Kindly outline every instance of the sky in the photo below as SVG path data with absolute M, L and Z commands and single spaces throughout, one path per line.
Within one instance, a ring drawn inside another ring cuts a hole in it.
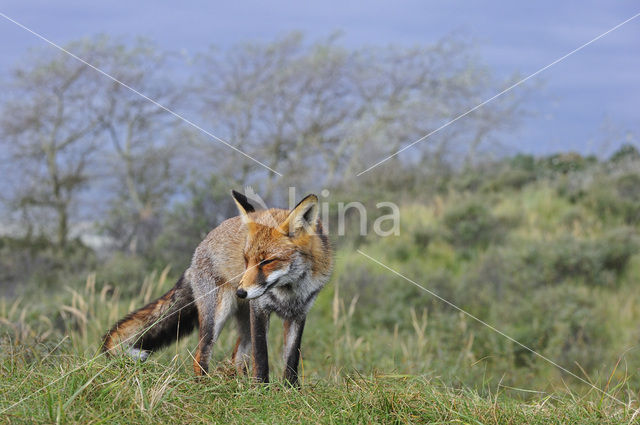
M 506 78 L 517 73 L 524 78 L 640 12 L 640 1 L 558 1 L 542 0 L 534 2 L 492 1 L 374 1 L 326 0 L 321 2 L 265 1 L 204 2 L 128 1 L 95 2 L 77 1 L 34 1 L 4 0 L 0 6 L 0 12 L 58 44 L 101 33 L 126 37 L 141 36 L 151 39 L 164 48 L 194 54 L 212 44 L 225 48 L 244 41 L 270 40 L 294 30 L 302 31 L 311 39 L 322 38 L 336 31 L 342 32 L 341 42 L 348 47 L 383 45 L 411 46 L 431 43 L 449 34 L 456 33 L 473 38 L 476 56 L 499 77 Z M 527 106 L 531 112 L 506 142 L 514 150 L 537 154 L 574 150 L 586 154 L 606 155 L 622 143 L 631 142 L 640 145 L 640 16 L 523 83 L 535 87 Z M 0 78 L 6 77 L 12 67 L 31 48 L 48 47 L 43 41 L 0 16 Z

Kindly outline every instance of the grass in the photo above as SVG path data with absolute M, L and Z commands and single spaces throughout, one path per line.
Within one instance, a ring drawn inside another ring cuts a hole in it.
M 404 204 L 401 235 L 384 238 L 346 238 L 337 250 L 334 280 L 320 294 L 309 316 L 303 342 L 302 387 L 299 391 L 282 385 L 282 325 L 274 318 L 269 337 L 272 385 L 259 387 L 248 378 L 235 376 L 227 362 L 236 337 L 230 322 L 214 348 L 211 377 L 196 379 L 190 367 L 198 336 L 187 337 L 142 364 L 123 358 L 108 359 L 97 354 L 102 334 L 121 316 L 167 291 L 179 271 L 166 269 L 144 276 L 142 259 L 115 256 L 84 278 L 84 268 L 48 291 L 39 278 L 18 288 L 22 298 L 0 298 L 0 423 L 329 423 L 600 424 L 637 423 L 640 410 L 640 348 L 637 325 L 640 321 L 640 224 L 614 211 L 630 212 L 625 197 L 612 197 L 616 190 L 605 179 L 596 183 L 602 190 L 562 189 L 563 178 L 534 181 L 519 189 L 476 193 L 466 192 L 436 196 L 430 204 Z M 589 386 L 387 271 L 356 252 L 357 247 L 593 384 Z M 611 214 L 600 211 L 605 203 Z
M 637 403 L 622 382 L 610 389 L 614 396 L 626 401 L 620 404 L 593 390 L 577 392 L 565 387 L 548 392 L 514 388 L 501 381 L 494 385 L 487 377 L 485 386 L 476 391 L 465 385 L 452 386 L 452 380 L 429 373 L 402 373 L 401 363 L 407 362 L 409 370 L 416 370 L 419 358 L 427 365 L 438 365 L 430 347 L 427 312 L 410 311 L 412 337 L 400 337 L 396 326 L 394 345 L 388 349 L 393 359 L 385 358 L 382 347 L 353 328 L 357 299 L 346 302 L 340 297 L 338 287 L 327 291 L 330 298 L 321 302 L 306 335 L 301 390 L 289 388 L 278 379 L 283 368 L 277 350 L 282 342 L 277 325 L 271 336 L 272 385 L 256 385 L 248 377 L 236 377 L 227 359 L 234 335 L 228 331 L 220 340 L 215 353 L 216 368 L 208 378 L 196 379 L 191 370 L 194 335 L 142 363 L 123 358 L 107 358 L 97 352 L 99 337 L 105 326 L 136 305 L 144 303 L 171 285 L 166 271 L 147 277 L 134 300 L 123 300 L 109 288 L 96 289 L 96 276 L 90 274 L 83 289 L 67 290 L 66 301 L 59 309 L 67 328 L 63 336 L 57 333 L 53 321 L 46 315 L 38 313 L 39 303 L 29 306 L 20 301 L 0 304 L 0 319 L 4 330 L 0 348 L 0 410 L 9 409 L 0 416 L 1 423 L 353 423 L 405 423 L 548 424 L 558 423 L 604 424 L 633 423 Z M 330 304 L 331 318 L 322 317 L 323 304 Z M 379 360 L 366 361 L 362 356 L 379 355 Z M 471 368 L 468 362 L 458 361 L 460 368 Z M 373 368 L 375 364 L 384 366 L 385 373 Z
M 84 357 L 55 354 L 23 368 L 14 361 L 12 366 L 5 363 L 2 370 L 2 408 L 24 397 L 30 397 L 2 415 L 4 423 L 85 423 L 98 424 L 163 423 L 458 423 L 481 424 L 610 424 L 633 423 L 635 410 L 591 394 L 583 398 L 577 398 L 569 393 L 538 396 L 535 401 L 524 402 L 511 399 L 500 392 L 487 396 L 465 389 L 453 389 L 436 380 L 418 376 L 382 375 L 372 376 L 344 375 L 336 382 L 321 380 L 307 381 L 300 390 L 289 388 L 279 382 L 264 386 L 254 384 L 247 378 L 230 376 L 227 363 L 204 379 L 197 379 L 190 372 L 190 363 L 177 357 L 168 363 L 150 361 L 143 364 L 115 359 L 108 361 L 101 357 L 65 376 L 66 372 L 76 369 L 84 363 Z M 36 392 L 42 387 L 51 383 L 44 391 Z

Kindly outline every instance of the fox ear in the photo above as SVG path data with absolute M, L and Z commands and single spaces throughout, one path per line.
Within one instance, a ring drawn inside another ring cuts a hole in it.
M 314 233 L 316 230 L 316 225 L 319 213 L 318 199 L 316 195 L 310 194 L 300 201 L 290 212 L 286 219 L 280 226 L 280 230 L 284 233 L 292 236 L 301 231 L 304 231 L 308 233 Z
M 235 203 L 241 216 L 244 223 L 249 223 L 253 221 L 248 214 L 255 211 L 254 207 L 249 203 L 246 196 L 232 189 L 231 193 Z

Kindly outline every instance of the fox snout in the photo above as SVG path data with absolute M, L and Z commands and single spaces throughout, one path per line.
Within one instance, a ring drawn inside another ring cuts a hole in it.
M 262 271 L 257 267 L 249 267 L 245 272 L 242 277 L 236 291 L 237 297 L 243 299 L 251 299 L 256 298 L 263 294 L 266 290 L 266 282 Z
M 287 266 L 286 268 L 273 271 L 265 277 L 263 270 L 257 268 L 249 269 L 245 272 L 236 291 L 237 296 L 242 299 L 253 299 L 261 296 L 269 290 L 275 287 L 282 282 L 282 278 L 288 273 L 289 267 Z
M 238 298 L 245 299 L 251 299 L 258 298 L 266 292 L 268 288 L 262 285 L 253 285 L 247 289 L 239 288 L 235 291 Z
M 242 281 L 236 292 L 237 297 L 241 299 L 253 299 L 258 297 L 262 295 L 269 289 L 265 283 L 259 284 L 261 283 L 246 284 Z

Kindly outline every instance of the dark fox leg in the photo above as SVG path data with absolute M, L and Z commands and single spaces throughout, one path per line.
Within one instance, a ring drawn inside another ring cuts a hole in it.
M 254 379 L 258 382 L 263 383 L 269 383 L 269 368 L 268 359 L 267 336 L 269 321 L 269 313 L 259 309 L 254 306 L 252 301 L 250 307 L 251 340 L 252 344 L 253 370 Z
M 300 351 L 301 341 L 305 323 L 305 319 L 304 317 L 300 319 L 290 320 L 284 320 L 284 353 L 283 353 L 285 364 L 284 379 L 293 386 L 298 386 L 298 367 L 300 356 Z
M 250 319 L 249 302 L 239 302 L 236 314 L 237 326 L 239 335 L 233 352 L 232 359 L 238 373 L 241 374 L 246 374 L 251 360 L 251 330 Z

